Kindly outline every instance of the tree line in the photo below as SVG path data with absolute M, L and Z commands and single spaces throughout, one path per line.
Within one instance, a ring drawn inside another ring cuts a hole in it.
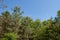
M 43 21 L 41 21 L 38 19 L 35 20 L 35 21 L 31 18 L 27 16 L 26 17 L 22 16 L 23 13 L 20 8 L 16 6 L 13 10 L 13 12 L 11 13 L 8 11 L 7 11 L 0 13 L 1 14 L 0 17 L 0 40 L 60 40 L 60 9 L 57 13 L 57 16 L 55 18 L 51 18 Z

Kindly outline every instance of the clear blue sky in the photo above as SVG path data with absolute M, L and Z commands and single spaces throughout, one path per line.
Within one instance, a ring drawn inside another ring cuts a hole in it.
M 8 9 L 6 9 L 12 11 L 10 9 L 17 5 L 21 7 L 21 10 L 25 11 L 24 12 L 24 14 L 22 15 L 27 16 L 28 16 L 35 20 L 35 19 L 39 19 L 44 20 L 49 19 L 51 16 L 54 17 L 56 16 L 57 12 L 60 8 L 60 0 L 5 0 L 4 3 L 6 3 L 8 5 Z

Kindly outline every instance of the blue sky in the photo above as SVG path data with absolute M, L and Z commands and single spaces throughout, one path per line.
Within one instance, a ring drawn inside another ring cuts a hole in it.
M 4 0 L 4 4 L 7 4 L 8 5 L 8 9 L 7 10 L 11 11 L 11 7 L 12 8 L 17 5 L 22 8 L 20 9 L 24 11 L 24 13 L 23 15 L 25 16 L 28 16 L 35 20 L 36 19 L 45 20 L 50 18 L 51 16 L 54 17 L 57 15 L 57 11 L 60 10 L 60 0 Z M 1 10 L 1 9 L 0 8 L 0 10 Z

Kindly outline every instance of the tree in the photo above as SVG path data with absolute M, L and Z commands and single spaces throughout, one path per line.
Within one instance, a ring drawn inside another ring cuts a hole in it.
M 9 12 L 7 11 L 3 13 L 2 14 L 3 21 L 2 25 L 4 32 L 11 32 L 10 31 L 11 24 L 10 26 L 11 22 L 11 16 Z M 5 30 L 6 30 L 7 31 L 5 31 Z

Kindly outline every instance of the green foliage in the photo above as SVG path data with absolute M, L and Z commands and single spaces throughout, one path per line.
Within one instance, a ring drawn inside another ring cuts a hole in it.
M 4 36 L 4 38 L 0 38 L 0 40 L 17 40 L 17 35 L 14 33 L 5 33 Z
M 7 40 L 17 40 L 16 37 L 17 39 L 17 35 L 14 33 L 5 33 L 4 35 Z
M 60 10 L 57 12 L 57 16 L 60 17 Z
M 27 17 L 22 16 L 22 12 L 20 8 L 16 6 L 13 11 L 13 13 L 11 13 L 7 11 L 1 13 L 0 18 L 0 40 L 60 40 L 60 9 L 57 14 L 57 15 L 58 16 L 53 19 L 52 18 L 47 20 L 41 21 L 38 19 L 35 20 L 35 21 L 31 19 L 31 18 L 27 16 Z

